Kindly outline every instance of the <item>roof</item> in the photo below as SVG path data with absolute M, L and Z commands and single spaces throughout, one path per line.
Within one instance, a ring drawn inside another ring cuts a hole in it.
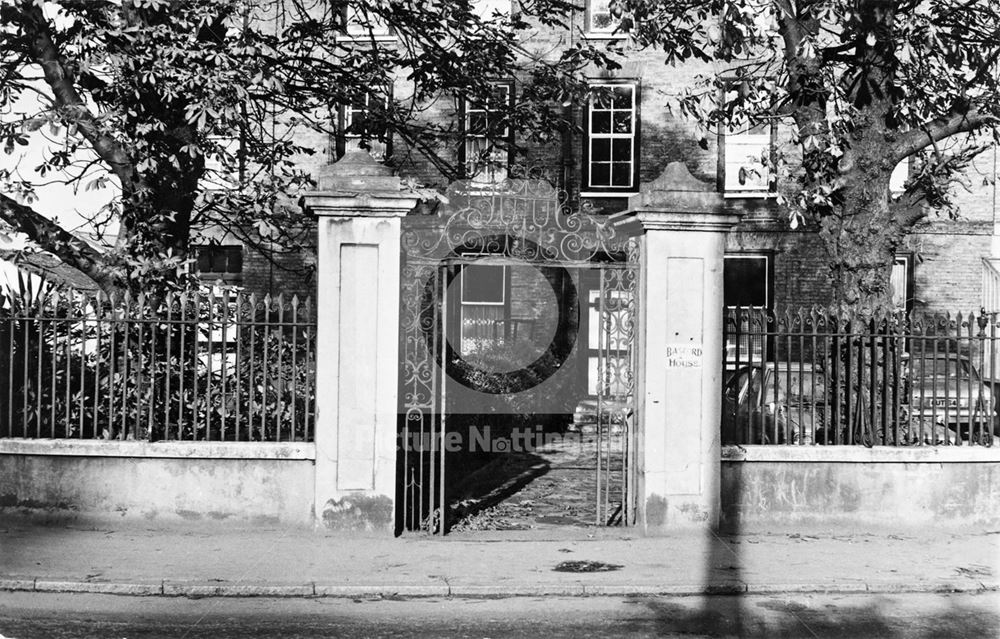
M 52 254 L 41 252 L 29 252 L 0 250 L 0 258 L 12 263 L 20 269 L 43 277 L 54 285 L 66 287 L 81 291 L 95 292 L 99 290 L 98 285 L 90 278 L 78 270 L 68 265 Z

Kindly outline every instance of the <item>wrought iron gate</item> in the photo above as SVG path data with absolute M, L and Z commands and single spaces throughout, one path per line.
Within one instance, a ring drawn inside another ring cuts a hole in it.
M 450 528 L 449 474 L 458 457 L 455 449 L 466 450 L 476 437 L 458 427 L 476 422 L 475 411 L 495 410 L 474 404 L 489 394 L 501 404 L 542 397 L 554 405 L 549 389 L 573 389 L 574 372 L 565 363 L 572 357 L 584 364 L 573 425 L 588 429 L 596 445 L 593 524 L 625 526 L 634 522 L 634 474 L 637 436 L 634 415 L 635 329 L 638 243 L 600 217 L 569 211 L 554 189 L 543 181 L 511 180 L 500 193 L 476 194 L 459 185 L 449 191 L 449 204 L 435 214 L 407 217 L 403 229 L 401 285 L 400 406 L 398 465 L 397 529 L 442 534 Z M 517 269 L 533 269 L 539 282 L 547 282 L 557 302 L 551 342 L 516 370 L 494 370 L 472 357 L 486 344 L 505 341 L 531 330 L 528 320 L 510 319 L 495 310 L 489 292 L 471 291 L 476 274 L 498 292 L 511 290 Z

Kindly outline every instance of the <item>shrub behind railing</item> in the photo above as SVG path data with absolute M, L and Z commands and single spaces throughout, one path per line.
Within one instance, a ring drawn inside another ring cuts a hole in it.
M 27 303 L 9 296 L 0 311 L 0 437 L 225 441 L 312 441 L 315 416 L 315 323 L 310 301 L 230 292 L 173 294 L 155 301 L 143 296 L 115 298 L 54 292 Z

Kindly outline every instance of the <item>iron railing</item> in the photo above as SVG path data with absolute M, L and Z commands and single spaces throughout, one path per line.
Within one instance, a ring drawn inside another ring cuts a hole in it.
M 991 445 L 998 432 L 998 381 L 981 373 L 990 370 L 998 352 L 998 314 L 988 313 L 904 315 L 896 312 L 873 317 L 855 317 L 813 309 L 775 314 L 762 308 L 730 308 L 725 311 L 724 332 L 725 348 L 722 433 L 723 444 L 852 445 L 920 446 L 925 445 Z
M 312 441 L 315 421 L 315 321 L 310 301 L 228 292 L 172 294 L 156 302 L 146 297 L 90 297 L 54 292 L 29 302 L 6 297 L 0 315 L 0 437 L 143 440 L 246 441 Z

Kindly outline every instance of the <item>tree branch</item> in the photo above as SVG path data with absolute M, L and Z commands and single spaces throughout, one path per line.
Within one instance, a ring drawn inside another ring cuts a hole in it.
M 118 282 L 113 270 L 107 265 L 104 255 L 86 242 L 65 230 L 49 219 L 27 206 L 21 204 L 6 195 L 0 194 L 0 218 L 8 223 L 16 230 L 24 233 L 41 248 L 55 255 L 68 265 L 80 271 L 109 293 L 118 290 Z
M 926 147 L 959 133 L 972 132 L 992 124 L 1000 123 L 996 115 L 973 109 L 954 107 L 948 114 L 926 122 L 918 129 L 914 129 L 902 134 L 892 146 L 892 158 L 896 164 Z
M 894 201 L 890 202 L 889 208 L 894 219 L 904 228 L 910 228 L 928 215 L 929 208 L 926 204 L 926 198 L 918 191 L 908 191 Z
M 802 55 L 801 46 L 804 40 L 818 29 L 819 25 L 818 21 L 811 17 L 804 18 L 797 13 L 791 0 L 775 0 L 775 5 L 779 11 L 780 32 L 784 45 L 783 55 L 787 74 L 787 89 L 790 102 L 799 105 L 790 112 L 795 120 L 799 135 L 802 139 L 808 136 L 825 135 L 828 131 L 825 114 L 825 108 L 815 95 L 809 95 L 807 84 L 809 77 L 817 72 L 819 61 L 814 57 L 806 57 Z
M 52 90 L 56 105 L 62 108 L 77 124 L 79 131 L 91 144 L 96 152 L 108 165 L 121 182 L 123 189 L 130 190 L 135 174 L 134 167 L 124 149 L 114 138 L 102 132 L 99 121 L 89 109 L 74 84 L 70 75 L 64 67 L 60 53 L 52 37 L 49 26 L 39 4 L 25 4 L 21 13 L 25 30 L 30 37 L 30 52 L 33 60 L 42 67 L 45 81 Z

